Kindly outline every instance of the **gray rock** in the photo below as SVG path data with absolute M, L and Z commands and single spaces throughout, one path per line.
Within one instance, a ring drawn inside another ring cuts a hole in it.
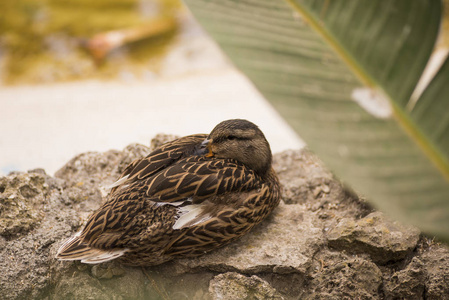
M 155 287 L 156 284 L 153 278 L 147 277 L 141 268 L 122 267 L 114 262 L 108 262 L 104 264 L 94 265 L 87 265 L 79 263 L 62 262 L 56 264 L 62 264 L 66 267 L 57 266 L 52 268 L 53 272 L 59 275 L 53 278 L 56 284 L 49 294 L 47 295 L 49 299 L 57 300 L 60 299 L 109 299 L 113 300 L 118 299 L 142 300 L 147 299 L 158 299 L 161 295 L 161 291 Z
M 87 185 L 89 189 L 94 188 L 98 188 L 109 185 L 115 182 L 129 164 L 136 159 L 144 157 L 150 153 L 153 148 L 138 144 L 130 144 L 122 151 L 114 150 L 110 150 L 102 153 L 98 152 L 88 152 L 77 155 L 55 173 L 55 177 L 60 178 L 65 180 L 68 186 L 76 186 L 81 187 Z M 155 145 L 162 144 L 168 140 L 170 136 L 162 135 L 158 135 L 150 142 Z
M 426 299 L 449 299 L 449 247 L 437 244 L 433 244 L 422 254 L 421 259 L 427 274 L 427 277 L 425 281 L 426 289 Z
M 339 250 L 344 250 L 353 253 L 364 253 L 369 254 L 373 261 L 382 264 L 403 259 L 415 248 L 419 239 L 420 231 L 414 227 L 401 224 L 401 223 L 392 221 L 387 218 L 380 212 L 374 212 L 361 219 L 347 218 L 342 219 L 337 225 L 328 232 L 327 237 L 329 246 Z
M 69 276 L 65 276 L 57 283 L 55 288 L 52 294 L 52 299 L 61 299 L 74 300 L 81 299 L 104 300 L 110 300 L 114 299 L 102 285 L 98 279 L 94 278 L 83 272 L 74 272 L 71 277 Z
M 156 299 L 155 294 L 148 284 L 148 279 L 140 268 L 126 268 L 113 264 L 109 265 L 113 265 L 104 275 L 110 273 L 110 275 L 98 279 L 102 286 L 113 299 L 128 299 L 132 300 L 139 299 Z
M 332 174 L 326 169 L 322 163 L 313 153 L 306 149 L 298 151 L 288 150 L 274 156 L 273 163 L 273 167 L 277 173 L 283 186 L 283 198 L 286 204 L 298 203 L 301 204 L 312 201 L 320 197 L 326 197 L 331 191 L 329 186 L 334 179 Z M 340 193 L 342 190 L 331 189 L 333 193 Z
M 314 254 L 324 243 L 322 229 L 315 225 L 317 221 L 316 215 L 304 209 L 303 205 L 286 205 L 281 203 L 279 207 L 273 212 L 272 216 L 255 228 L 247 235 L 223 248 L 193 259 L 181 259 L 176 262 L 188 270 L 199 270 L 204 269 L 221 272 L 235 271 L 242 273 L 251 274 L 265 272 L 271 272 L 281 274 L 296 272 L 305 273 L 311 263 Z
M 37 226 L 43 218 L 43 214 L 36 208 L 44 204 L 44 189 L 48 187 L 45 182 L 45 175 L 39 174 L 22 174 L 18 174 L 0 178 L 0 207 L 1 216 L 0 217 L 0 235 L 7 237 L 16 236 L 25 234 Z
M 83 153 L 76 156 L 55 173 L 55 177 L 60 178 L 65 180 L 68 186 L 85 186 L 88 184 L 98 185 L 108 180 L 112 182 L 118 175 L 117 167 L 120 163 L 123 156 L 120 151 L 115 150 L 111 150 L 104 153 L 92 152 Z
M 349 256 L 344 253 L 324 251 L 316 256 L 314 266 L 309 275 L 311 278 L 309 289 L 302 298 L 309 299 L 381 299 L 379 292 L 380 287 L 382 283 L 382 274 L 379 268 L 372 262 L 368 259 L 357 256 Z
M 427 299 L 449 298 L 449 252 L 447 248 L 423 238 L 418 243 L 419 231 L 389 220 L 379 213 L 375 213 L 358 197 L 349 191 L 308 151 L 286 151 L 274 156 L 275 168 L 279 173 L 287 204 L 283 204 L 267 219 L 242 238 L 218 250 L 197 258 L 179 260 L 146 269 L 125 267 L 113 262 L 93 266 L 75 262 L 63 262 L 53 259 L 62 241 L 80 229 L 89 215 L 100 206 L 102 201 L 102 187 L 114 182 L 127 165 L 135 159 L 145 156 L 152 148 L 135 144 L 120 151 L 108 151 L 104 153 L 89 153 L 78 155 L 57 172 L 57 178 L 50 177 L 41 169 L 0 177 L 0 290 L 4 299 L 202 299 L 241 296 L 250 299 L 266 298 L 279 299 L 375 299 L 419 296 L 424 289 Z M 160 135 L 152 142 L 158 146 L 173 137 Z
M 209 290 L 214 300 L 228 300 L 241 299 L 243 300 L 284 299 L 270 284 L 259 277 L 255 275 L 249 277 L 233 272 L 230 272 L 218 275 L 210 282 Z
M 424 299 L 424 295 L 426 278 L 426 273 L 422 262 L 418 257 L 414 257 L 411 262 L 407 265 L 405 269 L 395 272 L 391 277 L 384 280 L 384 291 L 386 299 L 406 299 L 415 300 Z
M 52 282 L 50 267 L 55 258 L 50 254 L 53 244 L 65 236 L 71 235 L 72 230 L 80 225 L 80 221 L 75 211 L 63 203 L 62 182 L 41 173 L 18 173 L 0 178 L 2 189 L 0 196 L 12 201 L 4 201 L 4 198 L 0 199 L 0 208 L 2 224 L 7 225 L 2 228 L 2 234 L 0 252 L 0 288 L 3 299 L 28 299 L 41 297 L 51 286 Z
M 104 264 L 99 264 L 95 265 L 91 268 L 91 272 L 93 276 L 99 279 L 110 279 L 117 276 L 121 276 L 125 274 L 126 270 L 122 267 L 113 263 L 102 263 Z
M 373 211 L 363 199 L 347 188 L 326 169 L 324 165 L 310 150 L 303 149 L 298 151 L 288 150 L 274 155 L 273 162 L 273 167 L 276 171 L 281 182 L 283 199 L 286 204 L 304 204 L 308 211 L 316 212 L 320 220 L 320 224 L 326 231 L 330 228 L 335 227 L 340 219 L 345 218 L 361 218 Z

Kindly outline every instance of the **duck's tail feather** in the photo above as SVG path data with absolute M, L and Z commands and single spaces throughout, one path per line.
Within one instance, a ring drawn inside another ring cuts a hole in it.
M 212 217 L 208 214 L 204 212 L 204 204 L 192 204 L 190 205 L 183 206 L 178 209 L 178 217 L 174 225 L 173 224 L 173 229 L 180 229 L 192 226 L 208 220 Z
M 112 260 L 117 258 L 121 256 L 127 252 L 127 249 L 114 249 L 106 250 L 95 248 L 90 247 L 80 239 L 81 232 L 77 232 L 74 236 L 70 238 L 62 244 L 57 253 L 56 258 L 60 260 L 81 260 L 82 263 L 91 264 L 95 264 L 104 262 Z

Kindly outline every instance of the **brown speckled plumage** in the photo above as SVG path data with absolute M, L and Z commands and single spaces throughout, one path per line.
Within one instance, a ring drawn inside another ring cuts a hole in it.
M 271 151 L 263 133 L 251 122 L 244 120 L 228 120 L 217 125 L 209 136 L 204 134 L 187 136 L 162 145 L 147 156 L 130 164 L 112 189 L 107 200 L 89 219 L 83 230 L 64 243 L 58 251 L 57 258 L 64 260 L 80 260 L 86 263 L 98 263 L 117 258 L 126 264 L 147 266 L 159 264 L 175 258 L 196 256 L 217 248 L 244 234 L 261 221 L 278 205 L 280 198 L 280 189 L 277 177 L 271 166 Z

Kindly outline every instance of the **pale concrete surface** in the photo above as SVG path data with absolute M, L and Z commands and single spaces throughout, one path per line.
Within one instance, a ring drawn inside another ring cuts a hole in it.
M 231 118 L 243 118 L 253 121 L 264 131 L 274 152 L 290 148 L 299 148 L 303 144 L 292 131 L 240 73 L 229 68 L 217 71 L 188 76 L 182 79 L 127 83 L 115 82 L 81 82 L 43 86 L 4 87 L 0 89 L 0 128 L 1 132 L 0 145 L 0 171 L 4 174 L 14 170 L 22 171 L 40 167 L 52 174 L 66 162 L 76 154 L 87 151 L 103 151 L 111 149 L 121 149 L 131 143 L 136 142 L 148 145 L 151 138 L 159 132 L 183 135 L 198 133 L 207 133 L 220 121 Z

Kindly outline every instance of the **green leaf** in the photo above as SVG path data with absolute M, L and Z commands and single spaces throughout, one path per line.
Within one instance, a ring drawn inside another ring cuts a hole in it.
M 449 69 L 447 60 L 415 105 L 410 105 L 412 96 L 435 46 L 441 22 L 442 1 L 376 0 L 345 1 L 336 0 L 185 0 L 195 16 L 222 48 L 238 68 L 243 71 L 254 84 L 307 143 L 340 178 L 365 195 L 378 207 L 398 218 L 417 225 L 423 230 L 449 241 L 449 90 L 448 85 Z
M 420 125 L 423 131 L 432 142 L 439 147 L 445 157 L 449 157 L 449 73 L 449 58 L 447 58 L 441 68 L 427 88 L 411 112 L 411 115 L 415 122 Z

